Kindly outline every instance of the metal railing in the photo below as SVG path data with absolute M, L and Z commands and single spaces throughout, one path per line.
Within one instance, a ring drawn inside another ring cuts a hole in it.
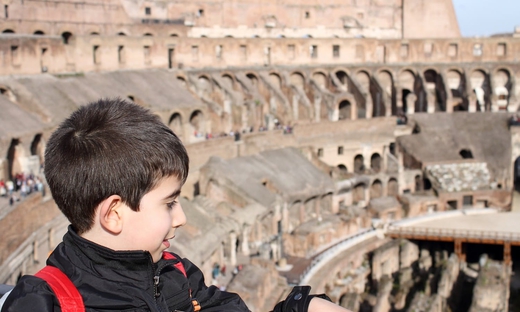
M 520 242 L 520 233 L 479 230 L 470 230 L 448 229 L 422 228 L 420 227 L 404 227 L 390 226 L 385 233 L 403 236 L 405 235 L 412 236 L 438 237 L 471 239 L 476 240 L 494 240 L 501 241 Z
M 309 282 L 313 275 L 329 261 L 336 257 L 340 253 L 366 240 L 371 238 L 376 237 L 378 230 L 372 229 L 366 229 L 359 232 L 332 246 L 315 257 L 314 257 L 309 265 L 300 275 L 298 280 L 292 280 L 290 284 L 305 284 Z

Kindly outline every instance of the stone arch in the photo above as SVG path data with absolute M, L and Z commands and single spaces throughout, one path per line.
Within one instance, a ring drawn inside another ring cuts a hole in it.
M 381 171 L 382 163 L 382 159 L 379 153 L 375 153 L 371 155 L 370 166 L 373 172 L 378 173 Z
M 319 202 L 319 204 L 320 214 L 325 211 L 332 212 L 333 202 L 334 195 L 333 192 L 328 192 L 320 197 Z
M 348 172 L 347 166 L 346 166 L 343 164 L 339 164 L 337 167 L 341 172 L 346 173 Z
M 312 77 L 318 86 L 319 86 L 324 89 L 328 89 L 329 85 L 328 79 L 326 74 L 321 71 L 315 71 L 312 75 Z
M 14 176 L 19 173 L 22 173 L 22 163 L 20 160 L 24 155 L 24 151 L 20 139 L 16 138 L 12 138 L 11 142 L 7 152 L 8 176 L 8 180 L 13 180 Z
M 275 72 L 271 72 L 269 75 L 269 81 L 276 87 L 281 90 L 282 86 L 282 80 L 279 74 Z
M 364 173 L 365 170 L 364 159 L 363 155 L 359 154 L 357 154 L 354 158 L 354 171 L 355 173 L 360 174 Z
M 511 81 L 511 76 L 510 71 L 504 68 L 499 68 L 501 69 L 496 70 L 492 77 L 493 79 L 494 94 L 496 95 L 497 101 L 497 105 L 499 110 L 506 110 L 509 103 L 510 93 L 512 84 Z
M 15 95 L 8 87 L 1 85 L 0 86 L 0 95 L 4 96 L 10 101 L 14 103 L 16 103 L 17 100 Z
M 73 34 L 72 33 L 68 31 L 63 31 L 65 32 L 62 32 L 61 36 L 64 44 L 68 45 L 70 41 L 73 37 Z
M 340 69 L 339 69 L 335 71 L 334 74 L 344 88 L 347 90 L 349 89 L 349 75 L 347 71 Z
M 421 176 L 419 175 L 415 175 L 414 179 L 415 187 L 415 192 L 418 192 L 423 190 L 424 188 L 424 182 Z
M 446 73 L 446 88 L 449 93 L 454 100 L 453 105 L 453 111 L 468 111 L 469 106 L 466 91 L 466 85 L 465 78 L 461 69 L 455 68 L 450 68 Z
M 45 33 L 41 30 L 35 30 L 33 33 L 33 35 L 45 35 Z
M 301 221 L 302 209 L 302 202 L 299 200 L 295 200 L 297 201 L 294 201 L 289 209 L 288 223 L 289 226 L 288 231 L 291 232 L 299 225 Z
M 5 29 L 1 32 L 4 34 L 15 34 L 15 31 L 11 29 Z
M 180 36 L 176 33 L 173 33 L 169 34 L 169 37 L 178 37 Z
M 399 194 L 399 188 L 398 181 L 397 179 L 392 177 L 392 178 L 389 179 L 387 185 L 387 195 L 390 196 L 398 196 Z
M 382 197 L 383 193 L 383 190 L 382 183 L 379 179 L 375 179 L 377 180 L 374 180 L 370 188 L 370 199 L 372 199 Z
M 176 79 L 179 84 L 184 88 L 187 89 L 187 85 L 186 78 L 181 76 L 177 76 Z
M 300 89 L 304 90 L 305 88 L 305 79 L 303 74 L 299 72 L 295 71 L 290 76 L 290 80 L 291 84 Z
M 183 124 L 182 120 L 183 120 L 181 113 L 176 112 L 172 114 L 171 113 L 168 124 L 169 127 L 179 138 L 183 138 Z
M 434 111 L 439 111 L 446 112 L 446 102 L 447 96 L 445 90 L 444 82 L 442 76 L 438 73 L 436 69 L 430 68 L 424 71 L 424 76 L 425 80 L 424 83 L 424 88 L 426 92 L 427 102 L 433 101 L 435 106 Z
M 213 88 L 211 80 L 205 75 L 200 75 L 197 80 L 197 88 L 202 94 L 203 95 L 209 96 L 212 91 Z
M 342 99 L 338 104 L 338 120 L 351 120 L 353 115 L 353 106 L 351 102 L 347 99 Z
M 225 85 L 226 86 L 231 89 L 234 90 L 235 88 L 235 81 L 234 77 L 231 74 L 227 73 L 223 73 L 221 77 Z
M 152 37 L 155 35 L 151 32 L 147 32 L 142 35 L 145 37 Z
M 476 111 L 490 111 L 490 105 L 489 80 L 487 72 L 483 69 L 477 68 L 472 71 L 470 75 L 470 82 L 471 88 L 476 101 Z
M 370 75 L 367 70 L 362 69 L 362 70 L 357 71 L 355 75 L 357 81 L 363 89 L 363 91 L 368 92 L 369 92 L 370 88 Z
M 246 74 L 246 76 L 251 84 L 254 88 L 258 88 L 259 84 L 259 80 L 257 75 L 251 72 L 250 72 Z
M 316 217 L 318 210 L 317 212 L 318 204 L 317 206 L 318 196 L 314 196 L 305 200 L 303 205 L 304 207 L 303 222 L 304 222 L 312 218 L 313 216 Z
M 362 183 L 357 183 L 352 190 L 352 200 L 354 205 L 358 204 L 365 201 L 366 200 L 365 193 L 366 188 L 366 184 Z
M 408 103 L 410 100 L 409 94 L 415 95 L 415 84 L 416 76 L 411 69 L 404 69 L 399 73 L 398 77 L 399 85 L 401 89 L 401 94 L 400 94 L 402 101 L 402 105 L 401 109 L 403 113 L 407 113 L 415 107 L 415 103 Z
M 42 164 L 44 160 L 45 144 L 44 140 L 42 138 L 42 133 L 37 133 L 33 139 L 31 143 L 30 149 L 31 155 L 33 155 L 38 156 L 40 164 Z
M 197 137 L 201 135 L 204 135 L 205 129 L 205 121 L 203 112 L 200 110 L 196 110 L 191 113 L 189 121 L 194 130 L 194 135 Z

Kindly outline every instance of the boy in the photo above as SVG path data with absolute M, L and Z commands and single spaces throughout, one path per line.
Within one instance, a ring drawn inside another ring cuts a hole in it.
M 70 279 L 81 295 L 86 311 L 211 311 L 250 311 L 237 294 L 221 291 L 214 286 L 206 287 L 201 271 L 190 261 L 166 252 L 177 229 L 186 223 L 186 217 L 178 201 L 182 186 L 188 174 L 188 155 L 180 140 L 159 118 L 140 106 L 118 99 L 95 102 L 79 109 L 60 125 L 49 140 L 45 154 L 44 172 L 54 199 L 71 224 L 63 239 L 48 259 L 47 264 L 60 270 Z M 61 311 L 57 298 L 47 283 L 36 276 L 24 276 L 9 295 L 1 311 Z M 328 308 L 339 311 L 346 311 L 319 297 L 308 295 L 309 287 L 296 287 L 287 299 L 276 306 L 275 311 L 323 311 Z

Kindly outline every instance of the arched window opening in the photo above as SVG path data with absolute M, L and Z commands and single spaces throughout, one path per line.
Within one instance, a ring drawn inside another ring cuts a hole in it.
M 2 87 L 0 87 L 0 95 L 7 97 L 11 102 L 16 102 L 16 98 L 12 91 L 6 88 Z
M 250 73 L 245 76 L 249 79 L 249 80 L 251 84 L 253 87 L 257 87 L 258 85 L 258 78 L 253 74 Z
M 370 190 L 370 198 L 372 199 L 382 197 L 383 192 L 382 187 L 382 182 L 379 180 L 375 180 L 372 184 Z
M 99 33 L 97 32 L 91 32 L 90 35 L 93 36 L 99 36 Z
M 337 166 L 339 170 L 343 173 L 347 173 L 348 171 L 346 166 L 342 164 L 341 164 Z
M 351 103 L 347 100 L 344 100 L 340 102 L 339 107 L 339 111 L 338 120 L 350 120 L 352 115 L 351 113 L 352 107 Z
M 177 77 L 177 82 L 184 88 L 186 88 L 187 87 L 186 80 L 182 77 Z
M 41 140 L 42 134 L 36 134 L 32 142 L 31 143 L 30 152 L 31 150 L 31 155 L 38 155 L 38 145 L 40 144 Z
M 354 159 L 354 172 L 358 174 L 360 174 L 364 173 L 365 169 L 364 162 L 364 157 L 361 155 L 356 155 Z
M 14 34 L 15 32 L 11 29 L 6 29 L 1 32 L 4 34 Z
M 381 157 L 378 153 L 374 153 L 371 157 L 371 169 L 376 173 L 380 172 L 381 168 Z
M 179 37 L 179 35 L 175 33 L 173 33 L 169 35 L 171 36 L 169 37 Z
M 396 152 L 395 143 L 393 142 L 389 144 L 389 150 L 390 154 L 393 154 L 391 155 L 396 156 Z
M 343 71 L 337 71 L 336 74 L 336 76 L 343 86 L 347 87 L 348 85 L 348 75 Z
M 149 33 L 145 33 L 144 36 L 153 37 L 153 34 Z
M 61 35 L 64 44 L 69 44 L 70 40 L 72 37 L 73 36 L 72 33 L 67 31 L 68 32 L 63 32 Z
M 438 74 L 435 70 L 429 69 L 424 72 L 425 82 L 425 90 L 428 97 L 433 97 L 435 106 L 435 111 L 446 111 L 446 97 L 444 84 L 442 76 Z
M 420 175 L 416 175 L 414 179 L 415 179 L 415 192 L 418 192 L 423 190 L 424 185 L 423 180 Z
M 276 88 L 281 89 L 282 87 L 282 82 L 281 78 L 278 74 L 274 73 L 270 73 L 269 76 L 269 78 L 270 82 L 276 86 Z
M 191 114 L 190 119 L 190 123 L 194 129 L 194 134 L 196 137 L 204 135 L 203 134 L 203 118 L 204 118 L 203 114 L 200 110 L 196 110 Z
M 425 191 L 428 190 L 430 190 L 432 187 L 431 181 L 428 178 L 424 177 L 423 180 L 423 186 Z
M 37 35 L 44 35 L 45 33 L 44 32 L 40 30 L 37 30 L 32 34 Z
M 388 182 L 387 189 L 388 187 L 387 195 L 390 196 L 398 196 L 399 192 L 398 182 L 397 179 L 393 178 L 391 178 Z
M 14 177 L 17 172 L 20 168 L 16 168 L 15 161 L 17 155 L 16 150 L 17 145 L 20 144 L 20 140 L 17 138 L 13 138 L 8 149 L 7 155 L 8 171 L 8 179 L 12 181 Z
M 304 90 L 305 86 L 305 80 L 304 76 L 300 73 L 298 72 L 294 72 L 290 77 L 291 84 L 302 90 Z
M 170 118 L 168 124 L 171 130 L 180 137 L 182 137 L 183 130 L 182 125 L 182 116 L 178 113 L 174 113 Z
M 461 149 L 459 153 L 462 158 L 465 159 L 473 159 L 473 156 L 471 150 L 467 149 Z
M 353 188 L 352 194 L 353 204 L 357 205 L 358 204 L 365 201 L 365 192 L 366 186 L 362 183 L 358 184 Z
M 117 35 L 120 36 L 126 36 L 126 33 L 122 32 L 118 32 Z

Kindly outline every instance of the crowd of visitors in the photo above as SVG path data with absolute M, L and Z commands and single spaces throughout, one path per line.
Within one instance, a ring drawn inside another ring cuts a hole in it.
M 42 192 L 45 197 L 45 188 L 43 182 L 41 178 L 33 174 L 27 174 L 19 173 L 14 176 L 12 180 L 0 180 L 0 197 L 9 198 L 9 204 L 12 205 L 16 202 L 22 200 L 29 195 L 34 192 Z
M 235 138 L 235 141 L 239 141 L 241 137 L 241 134 L 253 133 L 255 131 L 253 126 L 250 127 L 242 130 L 243 131 L 237 131 L 239 130 L 233 131 L 233 130 L 228 133 L 222 132 L 218 134 L 208 133 L 205 134 L 201 132 L 195 130 L 193 135 L 197 138 L 204 138 L 208 140 L 215 138 L 219 138 L 226 137 L 230 136 Z M 293 127 L 289 125 L 283 125 L 276 120 L 275 119 L 274 130 L 283 130 L 283 134 L 292 134 Z M 258 127 L 258 132 L 264 132 L 270 130 L 264 126 Z

